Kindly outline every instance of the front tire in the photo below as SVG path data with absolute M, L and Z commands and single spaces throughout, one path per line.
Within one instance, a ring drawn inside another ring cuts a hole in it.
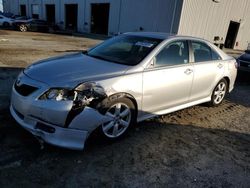
M 107 103 L 103 106 L 105 110 L 105 115 L 110 117 L 112 119 L 111 120 L 105 123 L 100 126 L 100 131 L 103 137 L 109 140 L 115 140 L 120 138 L 124 136 L 132 126 L 135 122 L 136 116 L 135 110 L 135 106 L 131 100 L 127 98 L 123 97 L 125 98 L 120 98 L 112 99 Z
M 216 106 L 220 105 L 223 101 L 227 92 L 228 84 L 226 80 L 225 79 L 221 79 L 223 80 L 220 80 L 218 84 L 216 85 L 215 89 L 214 89 L 211 97 L 210 106 Z

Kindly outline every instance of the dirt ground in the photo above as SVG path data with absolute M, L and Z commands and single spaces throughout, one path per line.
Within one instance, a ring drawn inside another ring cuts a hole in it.
M 16 32 L 14 31 L 0 30 L 0 51 L 1 55 L 0 62 L 0 66 L 26 67 L 26 66 L 35 61 L 53 56 L 69 53 L 75 52 L 87 49 L 87 48 L 95 45 L 102 40 L 79 37 L 51 34 L 30 32 L 22 33 Z
M 42 151 L 38 142 L 31 134 L 21 128 L 11 117 L 8 111 L 1 111 L 0 118 L 0 187 L 227 187 L 249 187 L 250 182 L 250 74 L 239 72 L 235 88 L 222 105 L 211 109 L 205 105 L 200 105 L 146 121 L 135 126 L 126 137 L 114 143 L 104 141 L 95 136 L 91 136 L 84 151 L 73 151 L 46 145 Z M 88 38 L 36 33 L 22 33 L 11 31 L 0 31 L 0 70 L 7 66 L 14 67 L 24 67 L 36 60 L 47 57 L 68 52 L 82 50 L 101 41 Z M 0 74 L 0 84 L 5 84 L 3 78 Z

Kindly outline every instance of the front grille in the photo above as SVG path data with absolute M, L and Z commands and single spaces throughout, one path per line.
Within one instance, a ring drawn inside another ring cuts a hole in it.
M 38 88 L 28 85 L 25 84 L 17 85 L 17 83 L 15 83 L 15 89 L 19 94 L 23 96 L 27 96 L 29 95 L 38 89 Z
M 241 61 L 240 62 L 240 66 L 245 67 L 249 67 L 250 65 L 250 61 L 249 63 Z

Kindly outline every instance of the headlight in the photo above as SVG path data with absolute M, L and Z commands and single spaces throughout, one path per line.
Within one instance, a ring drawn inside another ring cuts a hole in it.
M 65 100 L 63 101 L 68 100 L 74 100 L 76 95 L 76 93 L 74 91 L 66 89 L 54 88 L 47 91 L 47 92 L 42 95 L 39 99 L 44 100 L 53 100 L 60 101 Z
M 106 95 L 104 89 L 99 85 L 95 83 L 91 82 L 87 83 L 84 83 L 79 85 L 75 88 L 71 90 L 70 89 L 58 88 L 53 88 L 44 93 L 39 99 L 44 100 L 48 100 L 65 101 L 67 100 L 80 102 L 80 103 L 85 105 L 89 104 L 92 100 L 97 99 L 102 99 L 107 96 Z

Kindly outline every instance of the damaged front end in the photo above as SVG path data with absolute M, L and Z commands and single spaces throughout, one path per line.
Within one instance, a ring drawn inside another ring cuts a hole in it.
M 91 131 L 101 124 L 109 121 L 109 118 L 104 116 L 101 112 L 100 105 L 103 100 L 107 98 L 107 96 L 102 86 L 101 86 L 96 83 L 92 82 L 84 83 L 79 85 L 73 89 L 57 88 L 52 88 L 43 94 L 39 99 L 42 100 L 51 100 L 60 102 L 61 101 L 72 101 L 72 106 L 67 116 L 64 126 L 66 128 L 71 128 L 82 129 L 86 130 Z
M 73 89 L 61 88 L 55 88 L 47 89 L 47 86 L 39 82 L 33 83 L 33 85 L 38 85 L 37 90 L 28 96 L 23 96 L 13 87 L 11 100 L 10 111 L 15 120 L 24 128 L 40 139 L 46 142 L 54 145 L 71 149 L 76 149 L 83 150 L 85 142 L 91 132 L 104 123 L 110 121 L 110 117 L 105 114 L 101 104 L 108 99 L 103 87 L 95 83 L 85 83 L 79 85 Z M 23 83 L 29 84 L 30 80 L 26 77 L 23 78 Z

